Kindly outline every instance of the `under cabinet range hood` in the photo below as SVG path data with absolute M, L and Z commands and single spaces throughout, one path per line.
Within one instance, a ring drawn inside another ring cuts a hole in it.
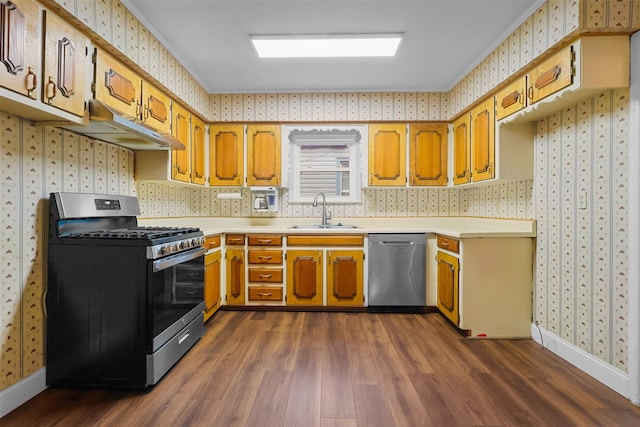
M 134 150 L 154 150 L 185 149 L 185 145 L 172 136 L 159 134 L 151 129 L 121 116 L 115 111 L 96 99 L 89 100 L 89 126 L 64 126 L 65 128 L 92 138 L 122 146 Z

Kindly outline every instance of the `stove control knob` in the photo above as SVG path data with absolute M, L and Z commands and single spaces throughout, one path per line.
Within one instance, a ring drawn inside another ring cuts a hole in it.
M 160 254 L 164 255 L 168 253 L 168 249 L 170 249 L 166 246 L 164 246 L 160 248 Z
M 200 244 L 199 239 L 195 238 L 191 240 L 191 245 L 192 247 L 199 246 Z
M 173 244 L 172 246 L 171 244 L 172 252 L 176 252 L 180 249 L 179 248 L 177 244 Z
M 189 247 L 187 241 L 183 241 L 180 243 L 180 247 L 183 249 L 185 249 Z

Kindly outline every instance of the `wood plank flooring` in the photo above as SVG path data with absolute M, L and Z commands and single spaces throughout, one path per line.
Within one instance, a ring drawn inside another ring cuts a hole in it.
M 308 426 L 333 427 L 378 426 L 640 426 L 640 408 L 530 340 L 466 340 L 439 314 L 384 314 L 316 312 L 221 311 L 207 323 L 205 336 L 156 386 L 144 391 L 48 389 L 0 420 L 1 427 L 24 426 Z

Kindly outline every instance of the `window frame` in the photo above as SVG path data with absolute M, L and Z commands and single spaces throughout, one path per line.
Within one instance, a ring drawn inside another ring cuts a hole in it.
M 282 184 L 289 189 L 289 203 L 309 203 L 313 202 L 313 197 L 303 197 L 300 193 L 300 147 L 304 145 L 340 145 L 347 145 L 349 149 L 349 196 L 339 196 L 332 194 L 326 194 L 327 202 L 335 203 L 360 203 L 362 190 L 362 174 L 368 139 L 368 126 L 362 125 L 284 125 L 282 135 L 283 145 L 287 144 L 289 148 L 282 151 L 288 155 L 283 156 L 283 170 L 288 171 L 282 175 L 288 180 Z

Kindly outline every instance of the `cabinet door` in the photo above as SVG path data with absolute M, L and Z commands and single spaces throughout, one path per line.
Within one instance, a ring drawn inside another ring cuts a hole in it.
M 244 148 L 244 129 L 242 125 L 210 125 L 209 130 L 210 139 L 209 142 L 209 165 L 210 173 L 209 184 L 213 186 L 243 186 Z
M 472 128 L 471 141 L 471 147 L 472 167 L 471 180 L 475 182 L 494 178 L 495 144 L 495 107 L 494 98 L 490 97 L 471 111 Z
M 496 94 L 496 119 L 499 120 L 524 108 L 527 106 L 526 89 L 526 76 L 523 76 L 512 83 Z
M 98 48 L 95 53 L 95 89 L 94 97 L 98 100 L 122 114 L 126 118 L 131 119 L 140 120 L 140 106 L 141 98 L 140 94 L 142 81 L 140 77 L 130 69 Z
M 226 282 L 227 287 L 226 294 L 226 302 L 231 305 L 238 304 L 243 305 L 245 302 L 245 272 L 244 249 L 228 249 L 226 252 Z
M 529 74 L 529 83 L 528 96 L 531 102 L 534 103 L 572 84 L 573 80 L 573 46 L 567 46 L 543 62 L 532 70 Z
M 406 183 L 406 126 L 403 124 L 394 124 L 392 125 L 369 125 L 369 160 L 368 164 L 369 170 L 369 185 L 388 186 L 404 186 Z
M 171 152 L 172 170 L 171 175 L 173 180 L 185 182 L 190 182 L 190 129 L 190 115 L 189 111 L 179 105 L 174 103 L 171 108 L 172 116 L 172 127 L 171 132 L 172 136 L 184 144 L 185 148 L 181 150 L 172 148 Z
M 171 134 L 171 126 L 169 114 L 170 108 L 170 98 L 154 86 L 143 80 L 142 83 L 142 123 L 148 127 L 162 134 Z
M 220 304 L 220 294 L 221 252 L 217 251 L 206 255 L 204 260 L 205 266 L 204 281 L 205 321 L 216 311 Z
M 459 323 L 459 259 L 442 251 L 438 251 L 437 259 L 438 263 L 437 278 L 437 308 L 451 321 L 458 326 Z
M 280 184 L 281 154 L 281 133 L 279 125 L 249 125 L 247 128 L 247 185 L 252 186 L 272 186 Z
M 362 250 L 332 250 L 327 252 L 327 306 L 362 306 L 364 302 L 363 295 L 363 269 L 364 255 Z
M 446 186 L 447 182 L 447 149 L 448 145 L 446 124 L 411 124 L 409 129 L 409 184 L 413 186 Z
M 453 166 L 453 179 L 454 185 L 468 183 L 470 182 L 470 159 L 471 143 L 470 116 L 468 112 L 453 122 L 454 141 L 453 146 L 453 155 L 454 159 Z
M 294 250 L 287 252 L 287 305 L 298 305 L 321 306 L 323 302 L 322 252 L 319 250 Z
M 0 59 L 2 71 L 0 75 L 0 86 L 30 97 L 36 100 L 38 92 L 39 79 L 37 74 L 39 70 L 38 30 L 39 7 L 33 0 L 14 0 L 10 1 L 0 1 L 0 20 L 2 31 L 0 31 Z
M 77 30 L 56 15 L 45 11 L 45 26 L 43 86 L 43 102 L 78 116 L 83 116 L 85 109 L 86 71 L 86 58 L 88 51 L 89 39 Z
M 205 126 L 204 122 L 195 116 L 191 116 L 191 182 L 195 184 L 204 185 L 206 180 L 205 177 Z

